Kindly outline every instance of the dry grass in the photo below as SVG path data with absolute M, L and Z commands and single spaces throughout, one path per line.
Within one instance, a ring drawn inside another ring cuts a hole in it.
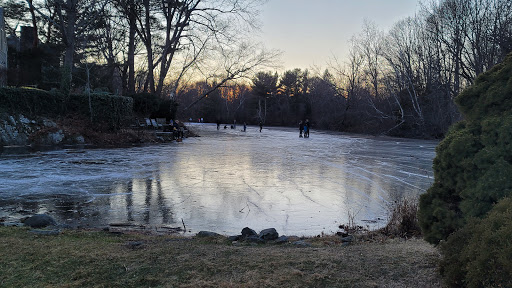
M 389 217 L 388 224 L 383 228 L 378 231 L 388 236 L 393 236 L 397 237 L 406 238 L 421 236 L 422 232 L 419 226 L 417 215 L 418 210 L 419 206 L 419 198 L 403 198 L 399 200 L 394 202 L 389 208 Z
M 208 239 L 178 238 L 171 236 L 131 235 L 113 235 L 105 232 L 67 231 L 58 236 L 36 236 L 24 229 L 0 227 L 0 287 L 440 287 L 440 279 L 436 266 L 440 256 L 436 249 L 420 239 L 375 241 L 369 242 L 359 241 L 344 247 L 336 236 L 306 239 L 313 246 L 304 248 L 287 244 L 279 246 L 275 245 L 241 246 L 233 245 L 224 239 Z M 139 246 L 128 245 L 133 241 L 139 241 Z

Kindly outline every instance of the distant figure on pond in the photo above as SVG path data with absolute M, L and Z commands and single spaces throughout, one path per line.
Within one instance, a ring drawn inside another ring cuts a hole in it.
M 310 123 L 308 119 L 306 119 L 304 126 L 304 138 L 309 138 L 310 128 Z
M 220 122 L 218 119 L 216 125 L 217 123 L 217 130 L 221 129 L 220 128 Z
M 299 125 L 299 137 L 302 138 L 303 136 L 304 125 L 302 120 L 300 120 Z
M 261 120 L 259 123 L 260 130 L 258 131 L 262 132 L 263 124 Z
M 246 123 L 247 122 L 244 122 L 243 127 L 243 132 L 246 132 L 246 126 L 247 128 Z

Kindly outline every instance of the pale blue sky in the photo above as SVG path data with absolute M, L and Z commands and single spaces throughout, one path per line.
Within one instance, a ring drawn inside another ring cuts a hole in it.
M 408 16 L 413 16 L 419 8 L 418 0 L 270 0 L 262 7 L 260 19 L 263 24 L 261 38 L 267 48 L 283 50 L 282 61 L 284 70 L 299 68 L 303 69 L 315 66 L 325 67 L 328 60 L 334 55 L 341 60 L 345 59 L 348 52 L 348 43 L 352 36 L 358 34 L 361 30 L 365 18 L 372 21 L 378 25 L 380 29 L 387 31 L 395 22 Z

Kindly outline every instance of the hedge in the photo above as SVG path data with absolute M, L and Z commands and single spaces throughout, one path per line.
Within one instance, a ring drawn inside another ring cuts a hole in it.
M 0 87 L 0 110 L 10 113 L 21 113 L 31 117 L 39 116 L 54 117 L 64 116 L 72 114 L 82 115 L 86 117 L 90 117 L 89 104 L 89 97 L 86 95 L 71 95 L 67 96 L 58 92 L 50 92 L 42 90 L 30 88 L 12 88 Z M 132 97 L 115 96 L 104 94 L 91 94 L 92 111 L 93 113 L 92 118 L 95 123 L 107 124 L 110 128 L 119 128 L 126 121 L 132 118 L 133 114 L 133 101 Z

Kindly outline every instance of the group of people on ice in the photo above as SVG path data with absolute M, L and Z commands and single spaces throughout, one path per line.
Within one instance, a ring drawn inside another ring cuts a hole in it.
M 300 132 L 299 136 L 300 138 L 304 137 L 305 138 L 309 138 L 310 127 L 310 123 L 308 119 L 306 119 L 303 123 L 302 119 L 299 123 L 299 132 Z
M 308 119 L 304 121 L 300 120 L 299 125 L 299 137 L 302 138 L 309 138 L 310 127 L 310 123 Z M 259 123 L 259 132 L 262 132 L 263 126 L 263 124 L 261 120 Z M 221 125 L 220 121 L 218 119 L 217 121 L 217 130 L 219 130 Z M 233 125 L 231 125 L 231 129 L 236 129 L 236 121 L 235 119 Z M 247 126 L 245 122 L 243 124 L 243 130 L 240 131 L 246 132 L 246 128 Z M 229 127 L 225 124 L 224 129 L 226 129 Z

